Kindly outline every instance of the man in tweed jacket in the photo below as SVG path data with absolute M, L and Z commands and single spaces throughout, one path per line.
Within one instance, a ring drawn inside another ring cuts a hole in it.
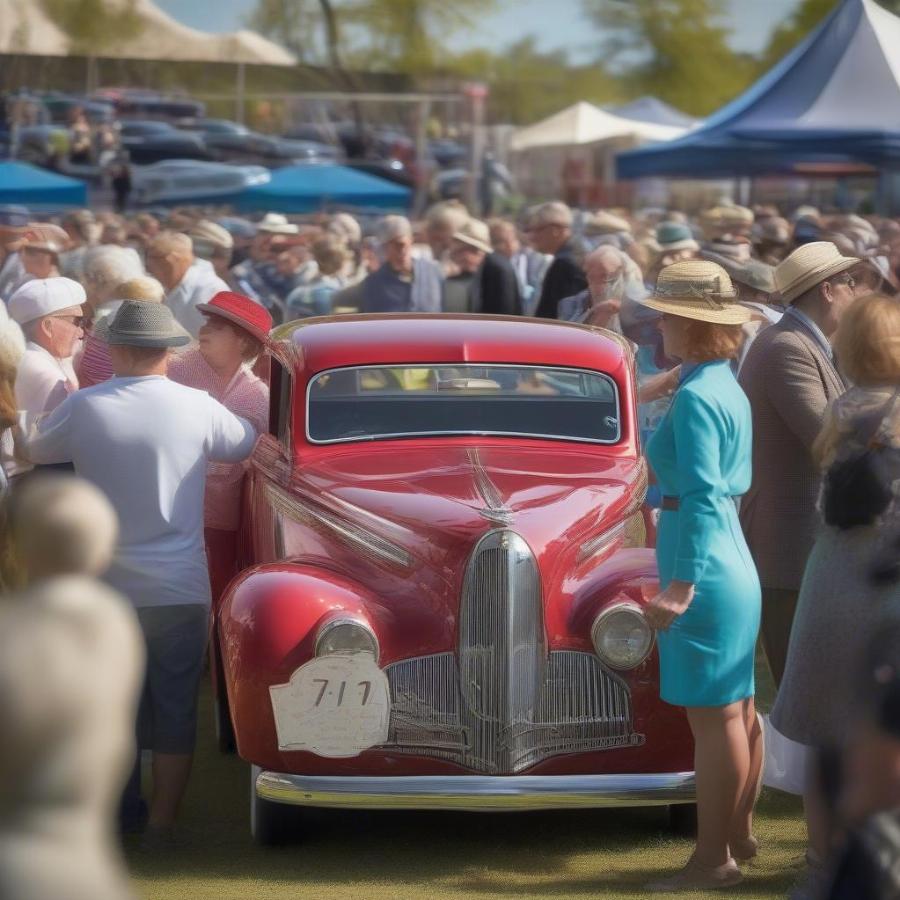
M 830 342 L 841 316 L 854 299 L 853 279 L 846 271 L 859 261 L 842 255 L 832 243 L 818 242 L 798 247 L 775 271 L 775 283 L 788 310 L 780 322 L 765 329 L 751 345 L 738 377 L 751 403 L 753 420 L 753 482 L 741 505 L 740 521 L 760 575 L 763 602 L 761 633 L 763 644 L 776 684 L 780 684 L 786 662 L 790 632 L 807 558 L 812 548 L 818 522 L 817 503 L 821 477 L 811 455 L 812 446 L 821 429 L 827 405 L 842 394 L 846 387 L 834 360 Z

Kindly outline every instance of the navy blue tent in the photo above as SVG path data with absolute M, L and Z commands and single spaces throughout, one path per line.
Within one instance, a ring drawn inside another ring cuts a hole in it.
M 623 105 L 611 107 L 609 111 L 620 117 L 638 121 L 683 128 L 690 128 L 696 126 L 701 121 L 684 113 L 667 103 L 653 96 L 644 96 Z
M 235 198 L 235 205 L 244 210 L 251 211 L 266 210 L 287 213 L 307 213 L 331 207 L 336 207 L 387 212 L 407 209 L 411 202 L 411 189 L 347 167 L 332 165 L 301 165 L 275 170 L 269 183 L 248 188 Z
M 56 208 L 87 205 L 87 187 L 82 181 L 38 168 L 26 163 L 15 161 L 0 162 L 0 203 L 20 204 L 31 207 Z
M 721 177 L 822 171 L 843 166 L 900 167 L 900 20 L 872 0 L 844 0 L 817 29 L 749 90 L 705 121 L 703 125 L 680 139 L 619 154 L 616 169 L 620 178 L 651 176 Z

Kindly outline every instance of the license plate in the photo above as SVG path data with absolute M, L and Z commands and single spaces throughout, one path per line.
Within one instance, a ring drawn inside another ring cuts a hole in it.
M 321 657 L 310 661 L 295 671 L 287 684 L 271 686 L 270 693 L 280 750 L 306 750 L 325 757 L 350 757 L 387 740 L 390 715 L 390 694 L 387 676 L 379 669 L 370 653 L 362 652 Z

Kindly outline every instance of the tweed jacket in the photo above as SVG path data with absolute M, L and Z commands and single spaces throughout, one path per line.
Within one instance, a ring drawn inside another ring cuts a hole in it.
M 741 523 L 764 588 L 790 590 L 800 589 L 807 558 L 812 548 L 819 519 L 816 507 L 822 478 L 813 461 L 811 448 L 821 429 L 828 404 L 844 393 L 846 387 L 839 372 L 809 331 L 790 315 L 764 330 L 753 343 L 743 363 L 739 380 L 751 403 L 753 426 L 753 481 L 741 504 Z

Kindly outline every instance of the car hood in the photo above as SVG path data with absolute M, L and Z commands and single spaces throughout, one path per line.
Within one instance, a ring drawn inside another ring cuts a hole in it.
M 473 542 L 490 529 L 505 527 L 520 532 L 538 556 L 614 523 L 631 503 L 635 492 L 643 483 L 643 462 L 596 448 L 518 448 L 493 444 L 472 444 L 408 449 L 366 447 L 366 451 L 336 452 L 300 469 L 298 488 L 346 519 L 401 544 L 418 555 L 445 557 L 444 564 L 452 564 L 457 551 L 467 553 Z

